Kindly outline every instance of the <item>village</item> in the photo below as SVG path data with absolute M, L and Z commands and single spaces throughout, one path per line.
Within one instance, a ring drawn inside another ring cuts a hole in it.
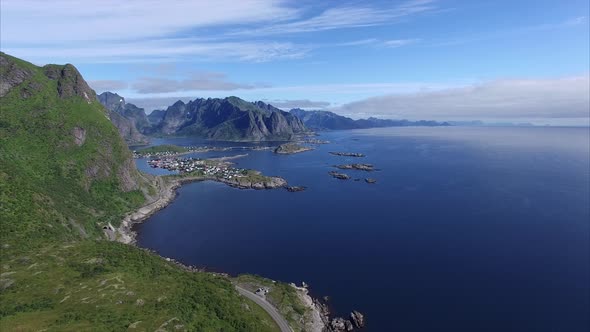
M 229 163 L 221 162 L 216 163 L 206 160 L 195 158 L 182 158 L 168 157 L 166 158 L 155 158 L 147 161 L 148 165 L 153 168 L 160 168 L 172 171 L 177 171 L 180 173 L 189 173 L 197 171 L 201 171 L 206 176 L 212 176 L 224 179 L 230 179 L 242 177 L 247 175 L 247 170 L 239 168 L 232 168 Z

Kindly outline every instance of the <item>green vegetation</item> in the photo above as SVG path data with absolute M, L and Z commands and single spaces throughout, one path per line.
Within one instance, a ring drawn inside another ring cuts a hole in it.
M 123 216 L 143 204 L 145 195 L 155 193 L 150 178 L 135 171 L 130 152 L 107 117 L 106 111 L 72 65 L 39 67 L 0 53 L 2 80 L 10 85 L 10 90 L 0 100 L 0 331 L 80 331 L 84 330 L 117 331 L 135 327 L 139 330 L 173 330 L 177 327 L 192 331 L 277 331 L 270 317 L 237 294 L 229 280 L 211 274 L 190 272 L 141 249 L 105 240 L 102 227 L 109 223 L 116 226 Z
M 287 284 L 271 280 L 263 277 L 251 275 L 241 275 L 233 279 L 235 282 L 244 288 L 254 292 L 261 287 L 266 287 L 270 290 L 266 296 L 267 301 L 274 305 L 278 310 L 289 322 L 291 326 L 295 328 L 295 331 L 304 331 L 304 327 L 302 323 L 305 319 L 305 317 L 309 310 L 302 304 L 297 294 L 297 290 L 293 287 Z
M 137 150 L 135 151 L 139 154 L 151 154 L 167 152 L 178 153 L 182 153 L 190 151 L 187 148 L 175 145 L 157 145 L 159 146 L 154 146 Z
M 304 146 L 294 143 L 286 143 L 277 147 L 274 151 L 275 153 L 280 154 L 291 154 L 303 152 L 307 151 L 312 150 L 312 148 Z

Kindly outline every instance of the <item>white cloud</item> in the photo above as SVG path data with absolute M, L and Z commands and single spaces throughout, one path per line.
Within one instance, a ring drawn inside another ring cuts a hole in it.
M 430 119 L 460 119 L 495 118 L 499 119 L 536 118 L 590 118 L 590 84 L 588 75 L 582 76 L 553 79 L 505 80 L 494 81 L 457 88 L 406 94 L 391 94 L 365 99 L 343 105 L 336 110 L 348 114 L 369 114 L 389 118 Z
M 383 42 L 382 45 L 385 47 L 391 48 L 395 48 L 404 46 L 415 43 L 419 41 L 419 39 L 397 39 L 395 40 L 388 40 Z
M 139 98 L 129 98 L 125 97 L 126 101 L 129 103 L 135 104 L 137 106 L 145 109 L 146 113 L 152 113 L 150 112 L 157 109 L 161 110 L 164 109 L 164 111 L 168 107 L 172 105 L 179 100 L 182 100 L 183 102 L 187 102 L 196 98 L 194 97 L 161 97 Z
M 101 93 L 107 91 L 116 91 L 125 89 L 128 87 L 128 83 L 124 81 L 120 80 L 91 80 L 93 81 L 88 81 L 89 86 L 93 89 L 98 93 Z
M 192 61 L 199 60 L 203 61 L 214 60 L 236 60 L 252 62 L 262 62 L 281 59 L 297 59 L 307 56 L 308 48 L 290 43 L 248 41 L 242 42 L 202 42 L 190 38 L 172 39 L 144 40 L 129 42 L 97 42 L 89 44 L 78 43 L 61 48 L 49 47 L 50 46 L 3 47 L 3 51 L 10 54 L 43 64 L 49 62 L 103 63 L 116 62 L 151 62 Z
M 416 43 L 421 40 L 416 38 L 407 39 L 403 39 L 383 40 L 376 38 L 368 38 L 366 39 L 356 40 L 352 41 L 333 44 L 333 46 L 343 47 L 356 46 L 372 46 L 378 48 L 382 47 L 387 48 L 395 48 L 404 46 Z
M 233 35 L 254 35 L 258 36 L 265 35 L 296 33 L 321 31 L 348 28 L 353 28 L 374 26 L 388 24 L 407 16 L 430 11 L 437 9 L 433 4 L 434 0 L 411 0 L 389 8 L 383 8 L 364 6 L 348 6 L 329 8 L 317 15 L 306 19 L 299 19 L 295 21 L 273 24 L 264 27 L 234 31 Z
M 53 43 L 75 41 L 83 42 L 101 40 L 124 40 L 164 36 L 190 29 L 223 25 L 278 21 L 298 17 L 298 11 L 287 6 L 284 1 L 268 0 L 241 0 L 191 1 L 171 0 L 167 1 L 155 0 L 128 0 L 124 1 L 112 0 L 89 1 L 57 0 L 50 1 L 42 0 L 2 0 L 1 35 L 3 43 Z
M 169 92 L 190 91 L 227 91 L 243 89 L 252 89 L 256 87 L 255 85 L 237 83 L 229 81 L 223 73 L 210 72 L 194 73 L 190 78 L 186 79 L 176 80 L 164 78 L 148 77 L 141 78 L 132 84 L 132 88 L 140 94 L 165 93 Z

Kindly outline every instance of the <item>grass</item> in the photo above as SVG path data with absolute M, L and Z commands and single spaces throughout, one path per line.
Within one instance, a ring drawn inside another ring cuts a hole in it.
M 187 148 L 175 145 L 157 145 L 159 146 L 154 146 L 137 150 L 136 151 L 137 153 L 144 154 L 149 154 L 166 152 L 181 153 L 187 152 L 189 151 Z
M 1 53 L 12 66 L 2 66 L 1 72 L 3 79 L 12 77 L 14 68 L 26 72 L 26 80 L 13 88 L 0 101 L 0 331 L 7 331 L 119 331 L 134 327 L 140 330 L 174 329 L 176 325 L 191 331 L 277 331 L 269 316 L 238 295 L 229 280 L 210 274 L 189 272 L 150 253 L 134 247 L 106 241 L 101 227 L 108 223 L 117 225 L 124 215 L 142 205 L 145 193 L 156 191 L 134 168 L 131 153 L 108 118 L 104 109 L 97 101 L 77 96 L 61 98 L 57 88 L 73 90 L 67 85 L 81 82 L 81 76 L 52 80 L 45 76 L 44 69 Z M 76 144 L 73 132 L 78 128 L 84 131 L 84 143 Z M 58 73 L 62 67 L 52 64 L 51 70 Z M 71 66 L 68 75 L 76 75 Z
M 301 302 L 297 294 L 297 290 L 289 284 L 278 282 L 259 276 L 244 274 L 236 277 L 232 280 L 247 290 L 254 291 L 261 287 L 268 287 L 270 290 L 266 296 L 267 301 L 274 305 L 278 310 L 288 321 L 291 326 L 297 331 L 304 331 L 304 326 L 302 322 L 304 322 L 309 311 Z
M 78 241 L 73 243 L 48 245 L 33 253 L 16 255 L 3 260 L 2 278 L 13 280 L 13 284 L 2 292 L 0 304 L 0 331 L 49 329 L 63 331 L 77 331 L 89 329 L 100 331 L 118 331 L 127 329 L 131 324 L 138 322 L 139 330 L 156 330 L 169 320 L 174 319 L 174 325 L 183 325 L 184 329 L 191 331 L 277 331 L 271 318 L 261 309 L 236 293 L 231 283 L 225 278 L 206 273 L 189 273 L 143 250 L 116 243 L 101 241 Z

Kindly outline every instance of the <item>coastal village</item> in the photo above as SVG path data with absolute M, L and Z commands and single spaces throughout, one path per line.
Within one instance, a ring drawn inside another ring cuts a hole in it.
M 249 171 L 245 169 L 232 167 L 230 163 L 222 159 L 180 158 L 179 156 L 184 154 L 196 152 L 221 151 L 227 151 L 235 149 L 235 147 L 224 147 L 192 146 L 184 147 L 169 145 L 157 146 L 137 151 L 133 151 L 134 158 L 148 158 L 147 163 L 150 167 L 164 169 L 182 174 L 186 174 L 195 173 L 206 177 L 210 177 L 229 184 L 239 183 L 246 178 L 252 175 Z M 310 150 L 310 148 L 291 143 L 287 143 L 273 149 L 276 154 L 292 154 Z M 354 164 L 334 165 L 333 167 L 345 170 L 358 170 L 370 172 L 376 170 L 372 164 L 352 163 Z M 334 156 L 357 157 L 365 157 L 365 155 L 360 153 L 342 152 L 328 152 Z M 328 173 L 336 179 L 347 180 L 351 178 L 348 174 L 331 171 Z M 292 191 L 303 191 L 306 187 L 298 186 L 286 186 L 287 190 Z M 239 147 L 243 149 L 261 150 L 272 149 L 271 147 Z M 377 182 L 374 178 L 365 178 L 365 182 L 372 184 Z M 356 182 L 361 179 L 355 179 Z
M 148 165 L 153 168 L 160 168 L 172 171 L 177 171 L 180 173 L 189 173 L 198 171 L 202 172 L 203 175 L 208 176 L 218 177 L 229 180 L 235 178 L 247 176 L 247 170 L 245 169 L 231 167 L 229 163 L 222 162 L 218 162 L 196 158 L 189 158 L 167 157 L 161 158 L 157 157 L 147 161 Z

